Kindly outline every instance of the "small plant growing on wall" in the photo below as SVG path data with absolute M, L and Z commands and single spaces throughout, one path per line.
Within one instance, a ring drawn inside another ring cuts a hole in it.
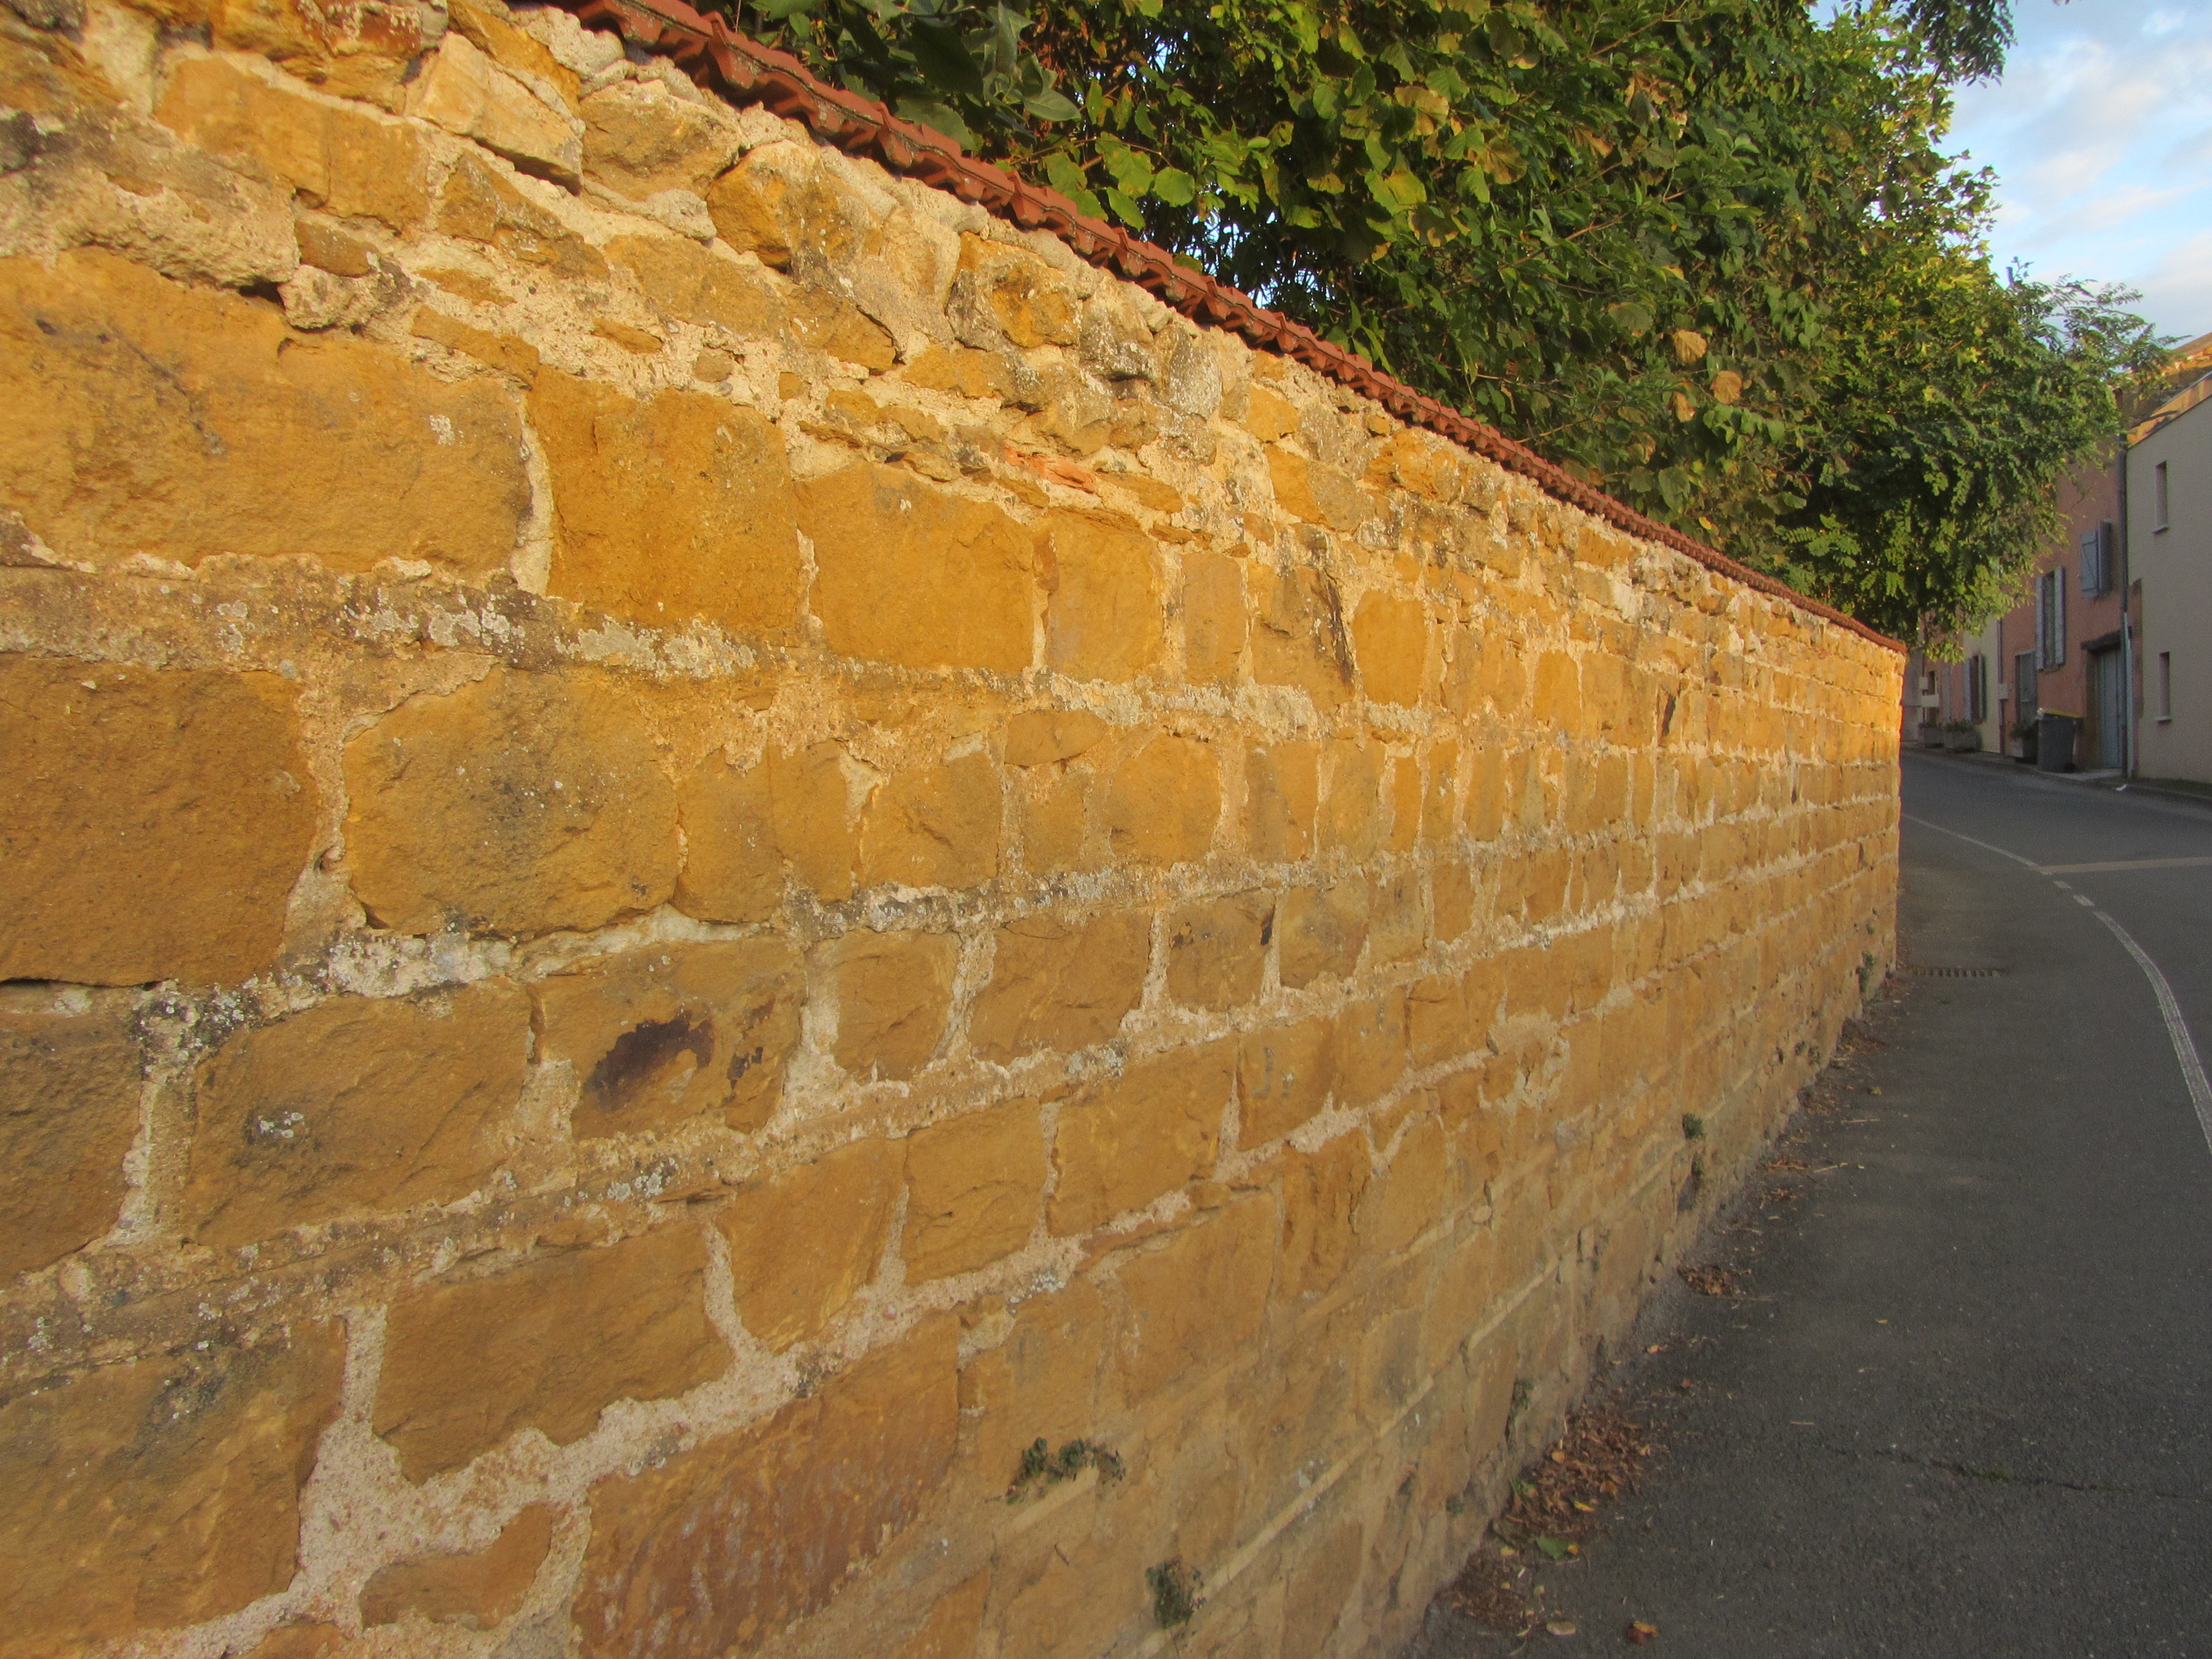
M 1201 1601 L 1202 1574 L 1176 1557 L 1147 1569 L 1146 1577 L 1152 1594 L 1155 1619 L 1161 1628 L 1171 1628 L 1188 1623 Z
M 1097 1470 L 1102 1481 L 1117 1481 L 1124 1473 L 1123 1460 L 1111 1449 L 1082 1438 L 1063 1443 L 1056 1452 L 1050 1449 L 1048 1440 L 1041 1437 L 1024 1450 L 1020 1466 L 1006 1494 L 1010 1504 L 1076 1477 L 1086 1468 Z

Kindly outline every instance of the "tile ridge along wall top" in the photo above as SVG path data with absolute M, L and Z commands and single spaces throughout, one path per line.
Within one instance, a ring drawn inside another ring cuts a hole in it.
M 1680 551 L 1714 571 L 1901 653 L 1903 644 L 1646 516 L 1566 473 L 1504 434 L 1378 371 L 1366 360 L 1194 268 L 1178 264 L 1168 252 L 1079 212 L 1065 196 L 964 153 L 958 143 L 935 131 L 895 116 L 881 103 L 829 86 L 793 58 L 738 33 L 720 15 L 703 15 L 677 0 L 556 0 L 586 22 L 615 27 L 628 40 L 669 58 L 699 82 L 736 103 L 759 103 L 782 117 L 803 121 L 817 138 L 1002 215 L 1026 230 L 1048 230 L 1086 261 L 1136 283 L 1194 320 L 1233 331 L 1254 345 L 1288 356 L 1376 401 L 1398 418 L 1425 428 L 1533 480 L 1554 497 L 1614 524 L 1634 536 Z

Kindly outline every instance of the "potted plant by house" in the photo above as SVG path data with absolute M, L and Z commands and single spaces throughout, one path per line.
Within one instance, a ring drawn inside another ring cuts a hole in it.
M 2014 757 L 2017 761 L 2032 765 L 2038 762 L 2039 726 L 2036 717 L 2025 714 L 2013 724 L 2009 734 L 2017 745 Z
M 1944 745 L 1948 751 L 1955 753 L 1978 753 L 1983 746 L 1978 727 L 1972 721 L 1961 719 L 1947 722 L 1943 726 Z
M 1923 714 L 1918 724 L 1918 739 L 1923 747 L 1933 749 L 1944 747 L 1944 731 L 1942 724 L 1930 715 Z

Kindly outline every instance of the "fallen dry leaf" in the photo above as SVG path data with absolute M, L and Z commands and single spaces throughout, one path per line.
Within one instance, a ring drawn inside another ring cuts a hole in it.
M 1554 1637 L 1570 1637 L 1578 1633 L 1578 1626 L 1572 1620 L 1556 1619 L 1547 1621 L 1546 1630 Z
M 1630 1623 L 1625 1634 L 1626 1641 L 1632 1644 L 1644 1644 L 1654 1639 L 1659 1632 L 1656 1626 L 1639 1620 Z

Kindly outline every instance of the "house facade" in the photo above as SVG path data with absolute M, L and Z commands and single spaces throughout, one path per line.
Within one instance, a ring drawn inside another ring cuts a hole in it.
M 2195 377 L 2131 431 L 2126 455 L 2127 562 L 2142 606 L 2138 775 L 2212 783 L 2212 336 L 2179 354 Z

